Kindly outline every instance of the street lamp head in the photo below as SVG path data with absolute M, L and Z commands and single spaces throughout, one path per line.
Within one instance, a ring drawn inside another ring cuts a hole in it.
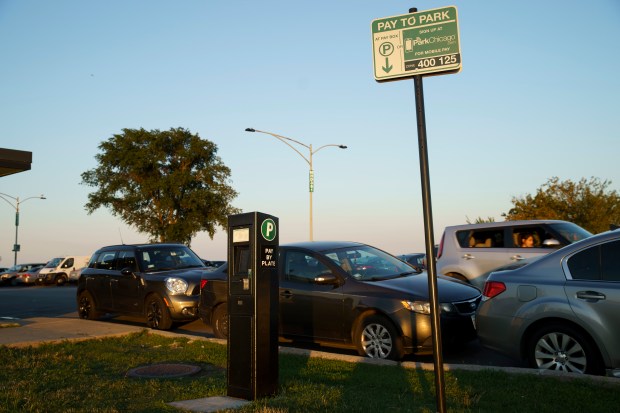
M 347 149 L 347 146 L 345 145 L 339 145 L 338 147 L 342 149 Z
M 245 131 L 248 132 L 255 132 L 255 129 L 251 128 L 246 128 Z
M 45 200 L 46 198 L 42 193 L 41 196 L 38 198 Z

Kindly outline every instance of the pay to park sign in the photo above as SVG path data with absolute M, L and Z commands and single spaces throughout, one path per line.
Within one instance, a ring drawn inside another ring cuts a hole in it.
M 457 12 L 456 6 L 435 9 L 372 20 L 372 27 L 374 75 L 378 82 L 412 77 L 416 75 L 441 74 L 458 72 L 461 68 L 461 59 Z

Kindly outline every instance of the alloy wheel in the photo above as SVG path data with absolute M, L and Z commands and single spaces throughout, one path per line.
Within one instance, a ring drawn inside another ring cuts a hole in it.
M 569 335 L 561 332 L 551 332 L 542 336 L 537 342 L 534 351 L 534 359 L 539 369 L 545 369 L 579 373 L 585 373 L 587 366 L 587 356 L 585 351 L 579 342 Z

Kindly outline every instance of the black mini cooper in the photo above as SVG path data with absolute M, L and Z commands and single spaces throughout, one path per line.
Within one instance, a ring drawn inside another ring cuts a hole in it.
M 207 270 L 203 262 L 193 251 L 183 244 L 144 244 L 142 245 L 120 245 L 104 247 L 95 252 L 91 258 L 88 267 L 84 269 L 78 283 L 77 294 L 78 316 L 84 319 L 96 319 L 105 313 L 145 316 L 147 324 L 150 328 L 165 330 L 170 329 L 174 322 L 186 322 L 196 319 L 200 293 L 200 283 Z

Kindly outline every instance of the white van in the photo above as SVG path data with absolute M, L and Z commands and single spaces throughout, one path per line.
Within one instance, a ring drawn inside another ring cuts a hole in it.
M 70 280 L 69 276 L 72 271 L 80 269 L 87 266 L 90 259 L 90 256 L 69 256 L 65 257 L 59 257 L 51 259 L 39 272 L 37 282 L 39 284 L 55 284 L 59 286 L 63 285 Z

